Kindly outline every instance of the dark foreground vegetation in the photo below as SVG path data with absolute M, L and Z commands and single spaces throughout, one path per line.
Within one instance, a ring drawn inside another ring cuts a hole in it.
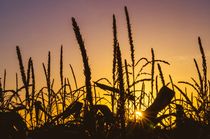
M 177 83 L 173 83 L 172 76 L 165 75 L 161 67 L 162 64 L 169 65 L 169 63 L 163 60 L 156 59 L 155 54 L 153 49 L 151 49 L 151 60 L 143 57 L 136 59 L 129 15 L 125 6 L 125 14 L 127 23 L 128 37 L 130 48 L 130 60 L 124 60 L 121 55 L 120 44 L 117 37 L 117 22 L 113 14 L 113 56 L 112 77 L 111 81 L 106 78 L 102 78 L 96 81 L 91 81 L 91 70 L 89 64 L 84 42 L 78 25 L 75 19 L 72 17 L 72 23 L 78 45 L 80 49 L 84 67 L 85 84 L 79 88 L 72 66 L 70 64 L 70 68 L 74 79 L 74 83 L 70 83 L 69 78 L 63 77 L 63 49 L 61 46 L 60 57 L 60 87 L 57 91 L 54 87 L 54 79 L 51 78 L 51 53 L 48 54 L 48 63 L 43 65 L 43 70 L 45 74 L 44 80 L 46 80 L 46 84 L 39 91 L 36 87 L 36 80 L 35 71 L 32 58 L 29 58 L 27 68 L 24 66 L 21 52 L 18 46 L 16 48 L 22 82 L 23 83 L 19 83 L 18 73 L 16 76 L 16 88 L 12 90 L 6 90 L 6 69 L 0 84 L 0 139 L 48 139 L 64 139 L 73 138 L 91 139 L 95 138 L 106 139 L 130 139 L 134 138 L 145 139 L 208 139 L 210 138 L 210 82 L 207 77 L 207 64 L 205 55 L 200 38 L 198 38 L 198 44 L 201 55 L 202 65 L 200 66 L 195 58 L 194 60 L 195 68 L 197 71 L 197 77 L 191 78 L 191 82 L 181 81 Z M 188 92 L 180 88 L 181 84 L 193 91 Z

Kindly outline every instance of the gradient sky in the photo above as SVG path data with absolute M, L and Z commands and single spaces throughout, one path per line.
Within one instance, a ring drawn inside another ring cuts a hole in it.
M 24 61 L 26 62 L 29 57 L 33 58 L 35 65 L 35 69 L 37 73 L 37 79 L 44 80 L 44 73 L 42 67 L 42 62 L 47 63 L 47 54 L 50 49 L 52 56 L 52 64 L 53 77 L 57 78 L 59 75 L 59 49 L 62 44 L 64 48 L 64 64 L 65 76 L 72 78 L 70 74 L 69 63 L 73 66 L 78 80 L 82 85 L 83 73 L 82 60 L 78 46 L 72 28 L 71 21 L 71 17 L 75 17 L 81 29 L 82 34 L 84 38 L 94 81 L 102 77 L 111 77 L 112 65 L 112 15 L 115 14 L 117 19 L 118 31 L 120 44 L 124 58 L 130 61 L 129 44 L 128 46 L 127 31 L 124 10 L 125 4 L 128 8 L 132 25 L 135 48 L 135 53 L 136 59 L 143 57 L 151 57 L 150 49 L 154 47 L 156 58 L 167 60 L 172 66 L 163 66 L 163 72 L 167 75 L 171 74 L 176 81 L 181 80 L 190 80 L 191 77 L 196 77 L 196 70 L 192 58 L 196 58 L 200 64 L 201 58 L 197 41 L 197 37 L 201 36 L 208 63 L 210 60 L 210 0 L 116 0 L 40 0 L 31 1 L 27 0 L 10 1 L 6 0 L 0 0 L 0 76 L 3 77 L 3 71 L 7 68 L 7 86 L 10 87 L 14 86 L 15 77 L 15 73 L 19 71 L 18 63 L 15 46 L 19 45 L 22 51 Z

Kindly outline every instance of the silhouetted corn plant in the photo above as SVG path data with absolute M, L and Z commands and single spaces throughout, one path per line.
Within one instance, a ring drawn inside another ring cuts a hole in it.
M 33 108 L 33 104 L 31 104 L 32 100 L 31 102 L 32 98 L 30 98 L 30 94 L 29 93 L 29 98 L 28 105 L 29 109 L 30 119 L 31 128 L 33 129 L 33 113 L 32 112 Z M 31 72 L 32 68 L 31 70 L 32 62 L 31 56 L 28 61 L 27 77 L 27 85 L 29 86 L 30 81 L 31 77 Z M 28 89 L 29 91 L 29 88 Z
M 53 82 L 53 80 L 51 84 L 51 54 L 49 50 L 48 55 L 48 59 L 47 70 L 45 65 L 43 62 L 43 67 L 45 75 L 47 87 L 47 93 L 48 91 L 47 98 L 48 96 L 47 104 L 48 102 L 46 109 L 47 107 L 47 112 L 50 116 L 51 115 L 52 109 L 52 91 L 51 93 L 52 89 L 51 90 Z M 47 120 L 50 120 L 50 117 L 48 117 Z
M 31 101 L 32 101 L 31 106 L 33 109 L 35 98 L 35 87 L 36 89 L 35 82 L 35 74 L 33 62 L 31 59 L 31 71 L 32 85 L 32 89 L 31 98 L 32 96 Z
M 61 88 L 63 85 L 63 46 L 61 46 L 60 53 L 60 76 Z
M 123 73 L 122 62 L 121 53 L 119 45 L 119 44 L 118 42 L 117 49 L 117 63 L 118 79 L 119 88 L 120 90 L 119 99 L 118 106 L 119 104 L 118 111 L 119 117 L 119 121 L 121 129 L 121 136 L 122 138 L 125 137 L 125 93 L 124 86 Z
M 20 71 L 22 79 L 23 84 L 25 88 L 26 94 L 25 93 L 26 102 L 26 106 L 29 105 L 30 101 L 29 103 L 29 93 L 27 79 L 25 72 L 24 65 L 23 64 L 21 52 L 19 46 L 16 46 L 16 50 L 18 58 Z
M 117 53 L 116 52 L 118 40 L 117 39 L 117 28 L 115 15 L 113 15 L 113 61 L 112 70 L 112 74 L 113 86 L 115 89 L 115 84 L 116 80 L 115 78 L 116 74 L 115 76 L 116 70 L 116 65 L 117 57 L 116 59 L 117 55 L 116 57 Z M 112 112 L 114 112 L 114 104 L 115 96 L 115 92 L 112 92 L 111 99 L 112 108 Z
M 48 112 L 52 113 L 50 112 L 52 111 L 51 98 L 52 94 L 51 93 L 51 54 L 49 50 L 48 55 L 48 59 L 47 70 L 47 74 L 46 79 L 47 83 L 48 95 Z
M 23 64 L 21 52 L 19 46 L 16 46 L 16 50 L 18 58 L 20 71 L 22 79 L 23 84 L 25 89 L 25 103 L 26 101 L 25 105 L 26 109 L 29 105 L 30 108 L 30 103 L 29 90 L 29 86 L 28 82 L 30 77 L 28 77 L 28 80 L 26 75 L 25 72 L 24 66 Z M 27 111 L 25 111 L 25 121 L 27 117 Z M 28 68 L 29 66 L 28 70 L 28 74 L 29 73 L 30 67 L 30 63 L 29 61 L 29 65 Z M 27 75 L 29 76 L 31 75 Z M 30 62 L 30 59 L 29 60 Z
M 127 23 L 128 35 L 130 47 L 131 56 L 132 66 L 132 73 L 133 87 L 134 103 L 134 112 L 136 109 L 136 102 L 135 97 L 136 95 L 135 90 L 136 92 L 135 86 L 134 82 L 135 84 L 135 60 L 134 47 L 132 33 L 130 21 L 129 14 L 126 6 L 124 7 L 125 11 L 126 19 Z M 134 115 L 134 119 L 136 119 L 136 115 Z
M 151 72 L 151 94 L 153 95 L 154 83 L 154 78 L 155 72 L 154 74 L 155 70 L 155 57 L 153 47 L 151 50 L 152 58 L 151 63 L 152 61 L 151 65 L 152 63 Z M 155 96 L 153 96 L 153 97 L 154 97 Z
M 203 72 L 203 84 L 204 88 L 203 86 L 204 91 L 203 89 L 203 95 L 205 96 L 207 92 L 207 88 L 208 90 L 207 85 L 208 84 L 207 77 L 207 66 L 205 53 L 202 45 L 201 39 L 199 36 L 198 39 L 199 47 L 202 58 L 202 66 L 203 70 L 202 68 Z
M 84 114 L 85 122 L 84 120 L 85 124 L 87 124 L 88 128 L 90 128 L 90 130 L 94 135 L 95 129 L 95 119 L 93 113 L 93 100 L 91 86 L 91 72 L 88 61 L 88 56 L 87 56 L 85 47 L 83 39 L 80 32 L 79 26 L 78 26 L 76 21 L 75 18 L 72 17 L 72 21 L 73 29 L 75 33 L 76 38 L 79 45 L 83 61 L 84 70 L 85 80 L 86 93 L 85 104 L 85 116 Z M 87 104 L 88 102 L 89 104 L 90 111 L 88 113 Z
M 126 77 L 127 89 L 126 90 L 129 97 L 131 94 L 129 86 L 130 86 L 129 80 L 129 76 L 128 69 L 127 61 L 126 60 L 124 61 L 125 65 L 125 69 Z M 130 102 L 128 98 L 127 104 L 128 102 L 128 107 L 127 105 L 128 111 L 128 116 L 129 118 L 130 110 Z
M 91 84 L 91 73 L 90 68 L 88 62 L 88 58 L 86 52 L 85 45 L 84 47 L 84 42 L 80 33 L 80 30 L 78 25 L 77 24 L 75 19 L 73 17 L 72 19 L 72 23 L 76 38 L 80 48 L 82 57 L 83 59 L 84 72 L 85 78 L 86 89 L 87 93 L 86 91 L 87 95 L 87 100 L 92 108 L 93 104 L 92 97 Z
M 66 83 L 64 86 L 63 72 L 63 46 L 61 46 L 60 53 L 60 75 L 61 89 L 62 87 L 61 92 L 61 96 L 63 104 L 62 105 L 62 111 L 66 110 L 65 109 L 65 103 L 66 105 L 65 100 L 66 102 L 65 97 L 65 90 L 64 92 L 66 85 Z

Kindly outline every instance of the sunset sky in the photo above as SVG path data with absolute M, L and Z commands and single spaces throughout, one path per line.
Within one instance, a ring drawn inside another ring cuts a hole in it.
M 92 73 L 92 79 L 96 80 L 102 77 L 106 77 L 111 79 L 112 63 L 112 46 L 113 42 L 112 31 L 112 15 L 116 14 L 120 46 L 123 54 L 123 59 L 127 58 L 130 63 L 130 50 L 127 37 L 127 33 L 126 22 L 124 12 L 124 6 L 128 6 L 132 27 L 135 49 L 135 54 L 136 60 L 142 57 L 151 57 L 151 48 L 154 48 L 157 59 L 162 59 L 170 62 L 171 66 L 163 66 L 163 71 L 166 77 L 171 74 L 175 81 L 184 80 L 190 80 L 191 76 L 197 78 L 196 70 L 194 65 L 193 58 L 196 58 L 200 64 L 201 60 L 197 39 L 198 35 L 202 38 L 202 42 L 206 53 L 208 65 L 210 60 L 210 0 L 67 0 L 36 0 L 32 1 L 26 0 L 12 1 L 4 0 L 0 0 L 0 77 L 3 78 L 4 69 L 7 69 L 7 87 L 14 87 L 16 71 L 20 76 L 15 45 L 19 45 L 22 51 L 24 61 L 26 63 L 28 58 L 32 57 L 35 65 L 36 77 L 39 81 L 45 80 L 41 62 L 47 63 L 47 55 L 50 50 L 52 54 L 52 76 L 59 82 L 59 60 L 60 46 L 63 45 L 64 53 L 64 64 L 65 76 L 71 78 L 69 63 L 73 66 L 79 83 L 83 84 L 83 73 L 82 60 L 79 49 L 74 34 L 71 23 L 71 17 L 75 17 L 80 27 L 85 43 L 88 55 Z M 210 67 L 208 70 L 210 76 Z

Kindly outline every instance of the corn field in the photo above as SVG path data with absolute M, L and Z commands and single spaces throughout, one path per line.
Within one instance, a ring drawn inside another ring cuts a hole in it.
M 112 79 L 103 78 L 93 81 L 91 77 L 92 73 L 89 63 L 89 59 L 83 37 L 79 26 L 75 18 L 72 17 L 72 25 L 76 40 L 81 53 L 84 74 L 85 84 L 81 86 L 77 85 L 77 78 L 74 72 L 74 67 L 69 66 L 74 82 L 72 83 L 68 77 L 64 77 L 63 70 L 64 63 L 63 60 L 63 45 L 60 49 L 60 71 L 58 71 L 60 76 L 60 83 L 59 88 L 54 88 L 54 80 L 51 74 L 51 53 L 49 50 L 47 63 L 42 63 L 45 83 L 40 90 L 36 88 L 36 69 L 34 69 L 33 58 L 24 59 L 20 46 L 16 46 L 17 58 L 19 65 L 19 70 L 16 76 L 16 88 L 10 90 L 6 89 L 7 75 L 6 69 L 0 81 L 0 136 L 5 139 L 19 139 L 30 138 L 34 139 L 57 138 L 85 138 L 122 139 L 132 138 L 153 139 L 178 139 L 183 138 L 210 139 L 210 83 L 207 72 L 207 63 L 204 48 L 200 37 L 198 37 L 198 49 L 201 55 L 201 59 L 193 59 L 197 71 L 197 75 L 191 78 L 191 82 L 185 81 L 180 81 L 174 84 L 172 76 L 165 73 L 162 65 L 171 65 L 165 60 L 156 58 L 154 48 L 151 49 L 151 59 L 136 56 L 130 16 L 127 7 L 124 7 L 126 23 L 127 23 L 128 40 L 130 49 L 130 59 L 123 59 L 121 52 L 121 46 L 118 40 L 117 20 L 114 14 L 112 23 L 113 35 L 113 53 Z M 191 89 L 191 93 L 186 90 L 181 87 L 181 85 Z M 27 65 L 23 65 L 25 60 L 27 60 Z M 198 60 L 202 63 L 200 66 Z M 76 87 L 72 87 L 74 83 Z

